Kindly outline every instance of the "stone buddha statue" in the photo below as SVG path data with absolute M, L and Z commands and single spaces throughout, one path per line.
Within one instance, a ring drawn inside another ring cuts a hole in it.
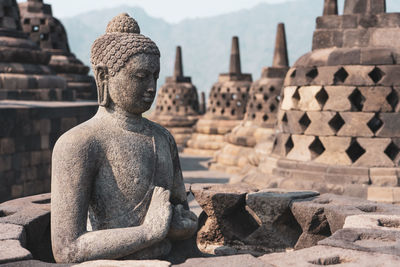
M 197 230 L 197 217 L 189 211 L 176 144 L 170 133 L 161 126 L 142 117 L 142 113 L 150 108 L 155 97 L 157 81 L 160 69 L 160 53 L 155 43 L 141 34 L 137 22 L 126 14 L 121 14 L 110 21 L 105 34 L 98 38 L 92 46 L 91 61 L 98 89 L 99 109 L 94 117 L 65 133 L 57 142 L 53 152 L 52 169 L 51 233 L 53 253 L 57 262 L 78 262 L 100 259 L 155 259 L 165 257 L 171 251 L 171 241 L 189 239 Z M 89 220 L 92 229 L 86 227 Z

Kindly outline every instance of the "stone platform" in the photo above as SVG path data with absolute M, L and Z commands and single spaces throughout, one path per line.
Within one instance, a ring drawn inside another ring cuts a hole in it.
M 0 265 L 9 267 L 20 266 L 48 267 L 53 266 L 227 266 L 311 266 L 321 265 L 354 266 L 400 266 L 400 230 L 400 207 L 358 199 L 328 194 L 318 196 L 317 192 L 274 190 L 258 190 L 250 187 L 207 184 L 192 185 L 188 193 L 194 195 L 201 205 L 203 212 L 199 220 L 201 227 L 197 236 L 199 246 L 205 242 L 209 253 L 175 262 L 154 260 L 148 261 L 92 261 L 79 264 L 53 264 L 50 246 L 50 194 L 46 194 L 13 200 L 0 204 Z

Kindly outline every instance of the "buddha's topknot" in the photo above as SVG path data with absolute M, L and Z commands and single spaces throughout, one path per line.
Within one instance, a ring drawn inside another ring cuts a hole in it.
M 140 29 L 138 24 L 136 20 L 131 17 L 126 13 L 123 13 L 113 18 L 108 24 L 108 25 L 106 29 L 106 33 L 133 33 L 140 34 Z
M 124 13 L 113 18 L 109 23 L 106 30 L 106 34 L 103 35 L 96 39 L 92 46 L 91 53 L 91 61 L 93 69 L 100 64 L 107 66 L 109 75 L 114 76 L 126 63 L 133 55 L 142 53 L 147 54 L 151 54 L 160 56 L 159 50 L 156 44 L 149 38 L 140 34 L 140 29 L 138 23 L 131 17 L 128 14 Z

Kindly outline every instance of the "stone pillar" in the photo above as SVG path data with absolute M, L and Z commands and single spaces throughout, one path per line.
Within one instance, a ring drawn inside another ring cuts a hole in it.
M 324 4 L 324 8 L 323 15 L 338 15 L 338 9 L 337 0 L 325 0 Z
M 181 51 L 181 47 L 179 46 L 177 46 L 176 51 L 176 55 L 174 69 L 174 77 L 183 77 L 183 68 Z
M 240 74 L 241 72 L 240 49 L 239 51 L 239 40 L 237 36 L 234 36 L 232 39 L 232 45 L 231 49 L 229 73 L 232 74 Z

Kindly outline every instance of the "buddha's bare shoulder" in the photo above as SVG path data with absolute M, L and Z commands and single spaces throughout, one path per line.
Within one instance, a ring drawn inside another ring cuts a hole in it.
M 102 125 L 101 121 L 95 116 L 89 120 L 82 123 L 74 127 L 63 134 L 57 141 L 55 145 L 53 154 L 61 150 L 63 153 L 67 151 L 69 152 L 82 153 L 88 153 L 94 150 L 98 150 L 99 143 L 101 139 L 102 133 L 105 129 L 104 124 Z
M 147 119 L 146 120 L 147 122 L 150 126 L 154 133 L 162 137 L 163 138 L 167 139 L 169 143 L 174 144 L 175 144 L 175 141 L 172 135 L 166 128 L 155 122 L 151 121 Z

